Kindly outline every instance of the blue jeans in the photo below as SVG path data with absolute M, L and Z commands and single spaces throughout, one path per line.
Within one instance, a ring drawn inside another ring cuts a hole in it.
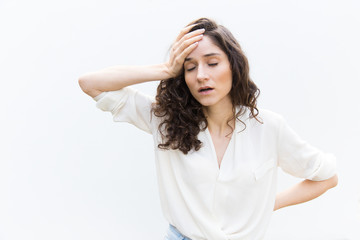
M 191 240 L 191 239 L 185 236 L 177 230 L 174 226 L 170 224 L 168 229 L 167 232 L 167 233 L 164 240 Z

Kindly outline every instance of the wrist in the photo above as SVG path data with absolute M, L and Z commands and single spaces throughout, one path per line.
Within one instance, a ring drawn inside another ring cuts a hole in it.
M 164 75 L 165 76 L 167 76 L 163 79 L 167 79 L 176 77 L 176 75 L 171 69 L 168 63 L 165 63 L 161 64 L 162 71 Z

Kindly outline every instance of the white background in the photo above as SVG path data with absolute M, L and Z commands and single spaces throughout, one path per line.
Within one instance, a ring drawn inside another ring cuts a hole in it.
M 200 17 L 210 17 L 229 28 L 237 38 L 249 59 L 252 78 L 261 90 L 259 106 L 282 114 L 299 135 L 315 146 L 335 154 L 338 158 L 339 185 L 314 201 L 275 212 L 268 233 L 267 240 L 305 240 L 360 239 L 360 186 L 359 161 L 360 111 L 359 107 L 360 5 L 358 1 L 305 0 L 301 1 L 278 0 L 270 1 L 204 1 L 186 0 L 173 2 L 164 0 L 106 1 L 94 0 L 32 1 L 0 0 L 0 79 L 1 83 L 0 166 L 0 240 L 8 240 L 149 239 L 163 239 L 168 225 L 162 214 L 159 201 L 151 136 L 128 124 L 112 122 L 111 115 L 96 108 L 93 100 L 82 92 L 76 81 L 81 74 L 120 64 L 153 64 L 165 61 L 169 47 L 183 26 Z M 284 189 L 301 180 L 279 173 L 279 190 Z M 135 86 L 151 95 L 155 93 L 156 83 Z

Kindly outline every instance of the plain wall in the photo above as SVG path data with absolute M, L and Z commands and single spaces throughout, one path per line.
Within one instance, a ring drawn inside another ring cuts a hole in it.
M 82 92 L 78 84 L 78 77 L 84 73 L 119 64 L 140 65 L 161 63 L 166 60 L 169 47 L 181 29 L 189 22 L 200 17 L 210 17 L 229 28 L 237 38 L 249 59 L 251 77 L 261 90 L 259 106 L 279 113 L 284 116 L 299 135 L 318 148 L 335 154 L 338 159 L 339 185 L 314 201 L 280 210 L 274 213 L 266 239 L 286 240 L 308 239 L 306 240 L 359 239 L 360 209 L 359 139 L 360 95 L 359 48 L 360 5 L 358 1 L 313 1 L 309 0 L 299 1 L 278 0 L 270 1 L 173 1 L 147 0 L 123 1 L 114 0 L 50 1 L 19 1 L 1 0 L 0 5 L 0 79 L 1 83 L 0 166 L 0 240 L 108 239 L 163 239 L 168 225 L 162 214 L 159 201 L 152 140 L 151 136 L 126 123 L 113 123 L 110 113 L 105 113 L 95 107 L 95 101 Z M 280 172 L 279 177 L 279 191 L 302 180 Z M 149 94 L 155 94 L 157 82 L 134 86 Z

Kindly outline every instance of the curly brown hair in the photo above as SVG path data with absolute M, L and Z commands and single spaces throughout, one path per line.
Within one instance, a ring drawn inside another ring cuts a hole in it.
M 161 118 L 161 122 L 159 128 L 163 141 L 157 146 L 162 149 L 178 149 L 186 154 L 193 149 L 196 151 L 201 148 L 202 143 L 197 137 L 199 133 L 207 128 L 208 123 L 203 111 L 202 105 L 193 97 L 185 82 L 184 73 L 184 69 L 179 76 L 161 81 L 157 88 L 156 102 L 152 109 L 154 115 Z M 248 61 L 237 41 L 228 29 L 212 20 L 207 18 L 201 18 L 190 23 L 188 25 L 196 24 L 190 31 L 205 28 L 204 36 L 208 36 L 222 51 L 226 53 L 230 63 L 233 78 L 230 93 L 233 108 L 234 116 L 230 121 L 235 118 L 242 122 L 245 130 L 246 124 L 238 118 L 245 113 L 246 107 L 250 110 L 249 117 L 254 118 L 260 122 L 258 118 L 257 99 L 260 93 L 260 91 L 255 84 L 250 78 Z M 240 107 L 239 111 L 235 113 L 235 107 Z

